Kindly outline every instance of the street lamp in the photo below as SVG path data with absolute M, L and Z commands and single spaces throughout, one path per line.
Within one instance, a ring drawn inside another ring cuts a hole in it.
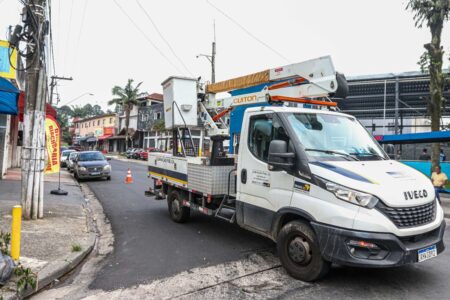
M 65 104 L 63 105 L 67 105 L 80 98 L 87 95 L 92 96 L 94 96 L 94 94 L 89 92 L 86 92 L 72 99 Z

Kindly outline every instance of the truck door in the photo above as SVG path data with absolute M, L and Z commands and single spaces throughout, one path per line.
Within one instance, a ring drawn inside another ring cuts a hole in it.
M 241 133 L 238 167 L 237 204 L 237 220 L 240 225 L 244 225 L 265 233 L 270 231 L 274 215 L 280 207 L 289 206 L 293 192 L 294 177 L 283 171 L 268 171 L 268 154 L 270 142 L 274 139 L 289 139 L 279 119 L 274 113 L 266 112 L 262 112 L 258 114 L 254 114 L 243 122 L 243 129 Z

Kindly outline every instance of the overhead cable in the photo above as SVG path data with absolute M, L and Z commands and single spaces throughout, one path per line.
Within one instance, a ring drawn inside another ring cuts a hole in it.
M 193 74 L 184 63 L 176 53 L 170 44 L 163 35 L 156 24 L 147 11 L 141 4 L 139 1 L 140 0 L 136 0 L 136 2 L 143 11 L 144 13 L 147 17 L 160 37 L 165 43 L 170 50 L 171 52 L 178 61 L 188 73 L 192 76 L 194 76 Z
M 137 24 L 129 15 L 119 4 L 116 0 L 113 1 L 116 5 L 135 27 L 145 38 L 161 56 L 173 67 L 179 72 L 182 73 L 186 73 L 182 71 L 159 49 L 156 45 L 147 35 Z

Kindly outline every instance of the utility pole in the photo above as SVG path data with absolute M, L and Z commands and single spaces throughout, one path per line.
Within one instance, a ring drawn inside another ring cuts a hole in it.
M 52 76 L 51 77 L 50 89 L 49 100 L 49 104 L 52 105 L 53 103 L 53 94 L 54 88 L 57 84 L 57 80 L 66 80 L 70 81 L 74 79 L 72 77 L 66 78 L 68 77 Z
M 202 54 L 198 54 L 196 57 L 196 58 L 203 57 L 207 58 L 210 61 L 211 65 L 211 83 L 215 83 L 215 65 L 216 47 L 216 41 L 215 24 L 215 20 L 214 23 L 214 39 L 212 45 L 212 55 Z
M 215 64 L 216 46 L 216 38 L 215 23 L 215 19 L 213 25 L 214 35 L 214 39 L 212 45 L 212 49 L 211 64 L 212 68 L 211 77 L 211 83 L 215 83 Z
M 24 131 L 22 153 L 22 178 L 21 201 L 23 208 L 23 217 L 26 219 L 32 219 L 43 218 L 43 176 L 45 157 L 45 106 L 47 94 L 47 81 L 44 54 L 45 38 L 48 28 L 48 24 L 45 13 L 46 0 L 28 0 L 25 5 L 23 20 L 28 26 L 25 32 L 34 39 L 34 43 L 27 43 L 27 49 L 28 55 L 26 61 L 26 98 L 24 112 Z

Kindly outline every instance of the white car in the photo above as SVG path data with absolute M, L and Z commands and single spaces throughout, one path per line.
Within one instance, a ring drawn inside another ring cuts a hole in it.
M 69 149 L 71 150 L 66 150 L 62 151 L 60 161 L 60 167 L 66 167 L 67 165 L 67 160 L 70 154 L 71 153 L 76 151 L 77 150 Z

